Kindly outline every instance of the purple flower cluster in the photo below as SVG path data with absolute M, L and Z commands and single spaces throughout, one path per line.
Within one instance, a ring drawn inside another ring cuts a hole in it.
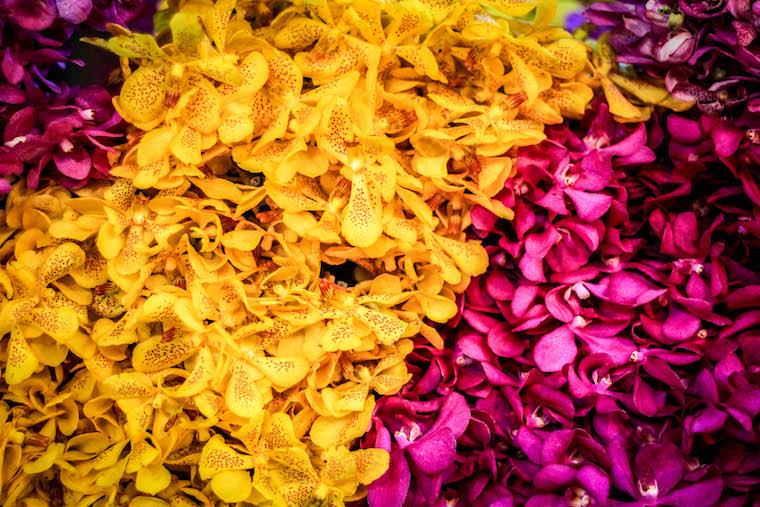
M 85 86 L 70 86 L 65 83 L 72 81 L 72 69 L 84 66 L 83 62 L 73 57 L 72 53 L 81 34 L 88 30 L 103 30 L 106 23 L 117 23 L 150 30 L 156 3 L 149 0 L 0 0 L 0 122 L 3 127 L 0 149 L 0 193 L 8 192 L 12 179 L 25 177 L 30 187 L 37 188 L 42 178 L 59 180 L 70 189 L 84 185 L 90 177 L 102 177 L 108 174 L 109 165 L 107 160 L 108 138 L 121 137 L 118 130 L 120 119 L 111 105 L 110 94 L 101 84 Z M 85 69 L 85 71 L 103 74 L 102 69 Z
M 516 214 L 508 224 L 481 208 L 472 212 L 473 232 L 489 245 L 490 271 L 472 282 L 463 299 L 460 314 L 451 325 L 443 351 L 420 342 L 408 360 L 413 379 L 398 397 L 381 399 L 365 444 L 391 451 L 391 469 L 369 489 L 371 506 L 624 506 L 745 506 L 760 487 L 760 265 L 760 191 L 751 173 L 758 170 L 758 148 L 738 124 L 705 115 L 693 121 L 684 116 L 655 117 L 647 124 L 617 124 L 604 103 L 596 102 L 585 122 L 548 128 L 548 140 L 540 145 L 519 149 L 517 174 L 499 196 Z
M 760 112 L 760 2 L 752 0 L 619 0 L 611 2 L 596 2 L 586 10 L 586 17 L 595 28 L 609 31 L 609 41 L 617 53 L 618 63 L 632 66 L 640 73 L 663 82 L 669 91 L 680 100 L 697 101 L 699 109 L 710 114 L 736 117 Z

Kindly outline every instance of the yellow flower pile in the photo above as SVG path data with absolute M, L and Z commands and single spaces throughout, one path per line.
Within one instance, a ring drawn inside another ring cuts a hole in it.
M 513 215 L 496 197 L 513 170 L 514 148 L 543 141 L 543 125 L 581 116 L 592 95 L 586 46 L 562 30 L 548 27 L 554 2 L 533 0 L 456 1 L 406 0 L 401 2 L 308 0 L 281 5 L 228 0 L 181 0 L 155 38 L 114 26 L 111 40 L 90 40 L 120 55 L 125 82 L 113 104 L 134 128 L 108 184 L 92 184 L 72 194 L 58 186 L 34 192 L 15 185 L 0 216 L 0 321 L 3 400 L 0 404 L 0 504 L 174 506 L 234 504 L 284 506 L 337 505 L 363 497 L 367 485 L 385 472 L 389 457 L 383 449 L 357 449 L 356 441 L 369 427 L 376 396 L 395 394 L 410 379 L 404 361 L 417 334 L 442 347 L 432 322 L 444 323 L 456 313 L 455 297 L 489 264 L 484 247 L 465 237 L 470 208 L 478 204 L 507 219 Z

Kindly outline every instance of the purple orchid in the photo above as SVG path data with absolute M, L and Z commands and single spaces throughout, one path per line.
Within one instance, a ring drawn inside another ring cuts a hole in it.
M 760 53 L 757 41 L 760 28 L 760 8 L 757 3 L 749 0 L 728 0 L 710 1 L 674 0 L 618 0 L 611 2 L 596 2 L 586 10 L 586 16 L 591 24 L 609 32 L 609 41 L 617 53 L 617 63 L 633 67 L 641 74 L 664 84 L 675 97 L 689 101 L 696 101 L 700 110 L 711 115 L 739 117 L 744 110 L 756 113 L 760 110 Z
M 68 188 L 83 186 L 89 179 L 107 177 L 109 170 L 107 151 L 113 151 L 111 138 L 123 138 L 124 125 L 111 105 L 110 93 L 98 83 L 77 88 L 67 85 L 73 74 L 89 73 L 96 81 L 105 80 L 106 72 L 97 65 L 82 69 L 84 62 L 70 57 L 84 30 L 104 29 L 105 23 L 115 22 L 150 30 L 156 3 L 137 0 L 106 2 L 87 0 L 0 0 L 0 26 L 2 33 L 0 48 L 0 118 L 3 124 L 3 144 L 0 148 L 0 193 L 6 193 L 16 178 L 25 176 L 28 187 L 38 188 L 42 179 L 60 180 Z M 107 65 L 114 66 L 115 60 L 106 57 Z
M 0 149 L 0 174 L 21 176 L 27 167 L 31 167 L 26 174 L 27 184 L 33 188 L 38 188 L 43 170 L 52 162 L 64 186 L 75 188 L 84 184 L 89 177 L 108 177 L 109 165 L 106 152 L 114 150 L 103 142 L 122 135 L 111 130 L 120 123 L 121 119 L 111 106 L 110 94 L 101 87 L 88 87 L 83 89 L 65 89 L 62 94 L 41 110 L 30 105 L 18 110 L 11 116 L 3 131 L 4 144 Z
M 750 177 L 739 177 L 754 153 L 752 136 L 726 135 L 726 129 L 741 129 L 707 117 L 682 127 L 658 112 L 646 126 L 615 124 L 604 104 L 596 103 L 596 112 L 580 124 L 547 128 L 548 140 L 537 147 L 520 148 L 516 175 L 498 197 L 515 211 L 515 219 L 507 224 L 481 208 L 472 212 L 472 233 L 485 240 L 491 261 L 489 272 L 473 280 L 462 298 L 460 314 L 449 323 L 445 348 L 439 351 L 420 342 L 407 361 L 414 378 L 398 397 L 379 400 L 373 436 L 386 427 L 387 438 L 366 440 L 364 445 L 381 445 L 392 453 L 393 468 L 382 487 L 396 486 L 394 505 L 505 505 L 552 506 L 739 505 L 758 482 L 755 476 L 760 463 L 737 451 L 739 444 L 757 452 L 760 442 L 757 427 L 760 399 L 760 272 L 750 259 L 760 254 L 758 210 Z M 462 395 L 470 407 L 468 428 L 454 441 L 428 437 L 424 446 L 439 445 L 441 458 L 448 462 L 454 448 L 454 471 L 435 471 L 433 478 L 415 463 L 408 447 L 424 440 L 443 400 Z M 680 144 L 701 143 L 710 141 L 696 159 L 664 158 Z M 370 505 L 385 505 L 388 496 L 375 496 L 370 488 Z M 711 447 L 726 444 L 726 453 L 716 456 Z
M 440 493 L 443 473 L 451 471 L 456 455 L 457 439 L 463 435 L 470 421 L 470 409 L 461 394 L 454 393 L 431 402 L 411 401 L 391 397 L 388 403 L 381 405 L 374 418 L 375 446 L 391 452 L 391 461 L 389 470 L 369 488 L 369 502 L 373 505 L 395 506 L 412 505 L 433 505 Z M 412 471 L 414 471 L 414 482 L 419 484 L 412 485 Z M 396 445 L 392 447 L 391 432 Z

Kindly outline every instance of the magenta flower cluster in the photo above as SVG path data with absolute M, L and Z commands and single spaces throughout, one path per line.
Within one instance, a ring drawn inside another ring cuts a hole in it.
M 90 179 L 108 176 L 107 153 L 116 138 L 123 138 L 123 124 L 111 104 L 110 93 L 101 85 L 68 85 L 84 62 L 72 56 L 82 34 L 105 29 L 106 23 L 117 23 L 145 30 L 150 30 L 156 3 L 148 0 L 0 0 L 0 123 L 2 127 L 2 143 L 0 147 L 0 193 L 7 193 L 13 180 L 24 177 L 29 187 L 37 188 L 43 178 L 58 181 L 70 188 L 80 187 Z M 106 63 L 101 70 L 88 65 L 87 74 L 106 74 L 115 64 L 114 60 L 101 58 Z M 103 76 L 98 75 L 94 82 L 104 82 Z
M 627 125 L 615 123 L 603 102 L 596 102 L 584 123 L 548 128 L 548 141 L 519 151 L 517 176 L 509 181 L 499 198 L 516 211 L 513 222 L 503 222 L 482 208 L 472 212 L 473 233 L 488 243 L 491 261 L 489 272 L 473 282 L 462 300 L 460 315 L 449 326 L 447 347 L 440 351 L 420 342 L 409 360 L 414 379 L 398 397 L 380 400 L 366 444 L 391 450 L 391 470 L 369 489 L 371 506 L 624 506 L 745 506 L 760 488 L 760 264 L 760 193 L 757 185 L 758 145 L 735 123 L 710 116 L 658 115 L 647 124 Z

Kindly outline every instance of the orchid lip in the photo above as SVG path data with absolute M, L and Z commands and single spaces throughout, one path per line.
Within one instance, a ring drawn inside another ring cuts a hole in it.
M 88 108 L 90 109 L 84 109 L 79 111 L 79 115 L 83 120 L 90 121 L 94 120 L 95 116 L 95 112 L 94 109 Z
M 4 147 L 5 146 L 12 148 L 19 144 L 24 143 L 28 140 L 26 136 L 18 136 L 4 143 Z
M 575 488 L 573 491 L 573 497 L 568 504 L 572 507 L 586 507 L 591 505 L 591 498 L 584 489 L 580 488 Z
M 583 317 L 579 315 L 576 315 L 573 319 L 571 323 L 572 326 L 577 328 L 581 328 L 586 327 L 589 323 L 589 321 Z
M 393 434 L 395 438 L 401 448 L 405 448 L 412 443 L 422 434 L 420 429 L 416 422 L 412 422 L 410 427 L 407 429 L 403 428 L 398 430 Z
M 644 484 L 640 479 L 638 482 L 638 488 L 640 493 L 642 497 L 649 499 L 656 500 L 659 494 L 659 490 L 658 485 L 656 479 L 650 484 Z
M 590 291 L 586 287 L 582 282 L 578 282 L 572 286 L 572 291 L 576 294 L 579 299 L 584 300 L 588 299 L 591 295 Z
M 59 144 L 59 146 L 64 153 L 68 153 L 72 151 L 74 147 L 73 143 L 69 140 L 67 139 L 63 139 Z

